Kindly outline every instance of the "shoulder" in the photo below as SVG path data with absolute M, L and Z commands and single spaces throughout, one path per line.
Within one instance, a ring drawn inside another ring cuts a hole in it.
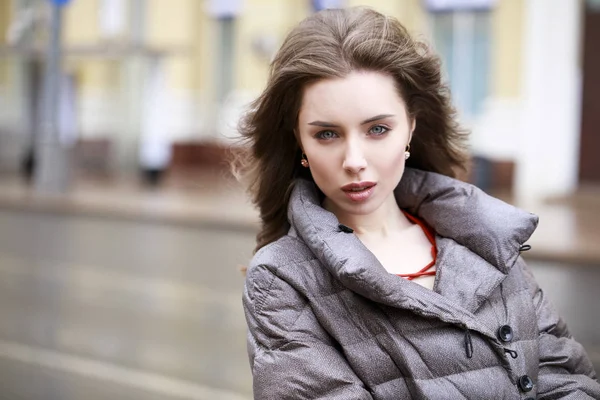
M 301 281 L 307 266 L 312 265 L 316 262 L 314 255 L 299 239 L 289 236 L 284 236 L 278 240 L 260 249 L 253 258 L 247 273 L 243 300 L 244 310 L 250 331 L 255 335 L 257 340 L 268 347 L 277 346 L 279 341 L 288 340 L 290 334 L 295 331 L 294 327 L 298 321 L 313 320 L 310 311 L 308 296 L 310 291 L 305 290 Z
M 298 281 L 295 277 L 302 273 L 302 266 L 316 259 L 314 255 L 302 241 L 294 237 L 287 235 L 265 246 L 258 251 L 251 261 L 246 275 L 245 294 L 246 305 L 252 305 L 253 311 L 260 312 L 268 303 L 293 302 L 302 302 L 294 281 Z
M 284 268 L 292 264 L 303 262 L 314 258 L 313 254 L 307 246 L 299 238 L 287 235 L 261 248 L 255 255 L 251 261 L 249 268 L 250 270 L 254 267 L 262 265 L 270 266 L 273 272 L 280 268 Z
M 299 239 L 288 235 L 286 235 L 260 249 L 251 260 L 247 273 L 246 280 L 247 289 L 256 288 L 264 289 L 272 285 L 275 280 L 289 280 L 289 277 L 286 278 L 284 272 L 289 269 L 298 269 L 297 266 L 315 259 L 314 255 L 306 245 Z

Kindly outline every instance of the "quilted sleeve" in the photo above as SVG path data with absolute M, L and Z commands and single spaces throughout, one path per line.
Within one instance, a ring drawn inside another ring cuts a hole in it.
M 371 395 L 347 363 L 343 355 L 327 333 L 320 325 L 306 300 L 288 284 L 276 276 L 267 266 L 259 265 L 248 272 L 243 300 L 244 309 L 248 326 L 248 351 L 253 377 L 254 398 L 258 400 L 313 399 L 347 400 L 372 399 Z
M 581 344 L 572 338 L 565 323 L 554 308 L 537 283 L 523 260 L 519 259 L 530 290 L 536 310 L 539 335 L 539 341 L 540 366 L 538 381 L 538 398 L 543 399 L 600 399 L 600 387 L 593 366 Z

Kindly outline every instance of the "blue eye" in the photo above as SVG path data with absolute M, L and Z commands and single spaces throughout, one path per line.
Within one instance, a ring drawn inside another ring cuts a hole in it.
M 317 133 L 316 137 L 319 139 L 328 140 L 337 137 L 337 136 L 334 131 L 329 130 L 325 130 L 318 133 Z
M 384 134 L 385 133 L 389 130 L 387 127 L 380 125 L 376 125 L 371 128 L 369 132 L 373 135 L 375 136 L 379 136 Z

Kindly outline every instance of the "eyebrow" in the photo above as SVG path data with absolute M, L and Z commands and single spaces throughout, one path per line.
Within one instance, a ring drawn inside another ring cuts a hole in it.
M 381 114 L 367 119 L 360 123 L 362 125 L 379 120 L 390 117 L 394 117 L 396 115 L 390 114 Z M 339 128 L 339 126 L 331 123 L 329 122 L 317 121 L 313 121 L 307 124 L 309 125 L 320 126 L 322 127 L 331 128 Z

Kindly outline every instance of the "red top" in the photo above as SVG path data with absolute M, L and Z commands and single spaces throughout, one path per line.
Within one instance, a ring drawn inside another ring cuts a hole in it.
M 436 274 L 435 269 L 431 270 L 434 266 L 436 262 L 437 256 L 437 249 L 435 239 L 435 235 L 431 228 L 427 226 L 424 222 L 414 216 L 403 210 L 402 211 L 405 216 L 413 223 L 419 225 L 425 234 L 432 245 L 431 249 L 432 261 L 427 265 L 419 271 L 415 273 L 405 274 L 396 274 L 399 276 L 411 280 L 418 277 L 425 276 L 435 276 Z

